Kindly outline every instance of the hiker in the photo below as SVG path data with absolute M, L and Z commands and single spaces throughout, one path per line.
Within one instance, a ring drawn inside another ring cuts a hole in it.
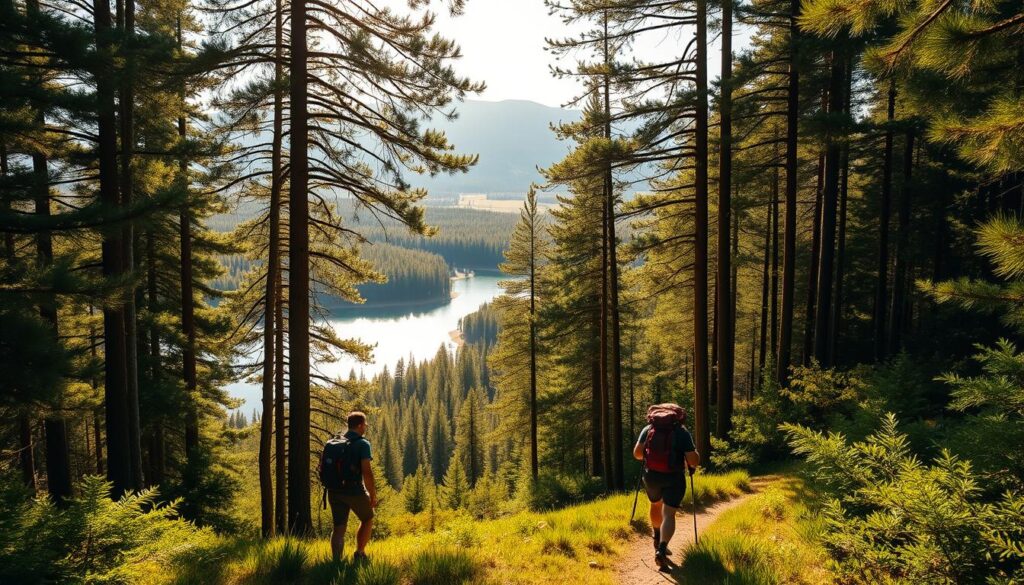
M 635 459 L 644 461 L 643 480 L 646 493 L 651 503 L 650 512 L 656 563 L 660 567 L 664 566 L 669 555 L 668 544 L 675 530 L 675 515 L 686 493 L 686 471 L 693 473 L 700 460 L 690 433 L 683 425 L 685 421 L 685 410 L 677 404 L 667 403 L 650 406 L 647 415 L 648 425 L 643 428 L 633 451 Z
M 319 467 L 321 481 L 325 489 L 324 501 L 330 503 L 333 522 L 331 541 L 332 556 L 337 562 L 343 554 L 345 533 L 350 510 L 361 520 L 357 534 L 357 549 L 353 556 L 353 562 L 367 561 L 365 549 L 370 539 L 374 509 L 377 505 L 375 480 L 371 466 L 371 446 L 365 435 L 367 428 L 367 418 L 363 412 L 353 411 L 347 417 L 348 431 L 342 436 L 333 438 L 325 445 Z

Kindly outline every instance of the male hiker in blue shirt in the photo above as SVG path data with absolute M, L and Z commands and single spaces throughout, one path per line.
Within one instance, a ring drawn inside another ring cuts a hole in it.
M 347 416 L 348 431 L 341 437 L 335 437 L 325 445 L 320 464 L 320 478 L 326 490 L 326 499 L 330 503 L 333 521 L 333 530 L 331 538 L 332 557 L 337 561 L 342 556 L 349 512 L 353 511 L 361 522 L 357 534 L 357 549 L 352 558 L 357 562 L 367 560 L 365 549 L 370 539 L 374 509 L 377 505 L 375 480 L 371 466 L 372 455 L 369 441 L 364 438 L 367 428 L 367 420 L 364 412 L 354 411 Z
M 697 467 L 700 459 L 689 431 L 682 425 L 685 420 L 685 409 L 675 404 L 667 403 L 652 406 L 648 409 L 647 418 L 648 424 L 641 432 L 633 451 L 635 459 L 644 461 L 643 479 L 646 492 L 651 503 L 650 514 L 655 550 L 655 562 L 660 567 L 664 567 L 669 553 L 668 544 L 675 530 L 675 515 L 686 493 L 686 472 Z

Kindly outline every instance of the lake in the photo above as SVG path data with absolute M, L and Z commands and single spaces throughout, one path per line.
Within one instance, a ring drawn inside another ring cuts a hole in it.
M 471 313 L 500 294 L 499 276 L 479 275 L 472 278 L 452 281 L 451 289 L 456 296 L 448 303 L 440 306 L 416 307 L 360 308 L 333 314 L 329 322 L 342 338 L 358 338 L 366 343 L 375 344 L 372 363 L 361 364 L 352 359 L 344 358 L 333 364 L 319 364 L 318 369 L 326 375 L 347 378 L 351 370 L 361 371 L 369 378 L 381 371 L 386 364 L 392 370 L 400 357 L 408 361 L 410 354 L 418 361 L 431 358 L 443 343 L 452 350 L 455 346 L 449 333 L 456 329 L 461 318 Z M 247 416 L 254 410 L 260 410 L 261 389 L 257 384 L 238 382 L 227 387 L 231 396 L 246 401 L 240 408 Z

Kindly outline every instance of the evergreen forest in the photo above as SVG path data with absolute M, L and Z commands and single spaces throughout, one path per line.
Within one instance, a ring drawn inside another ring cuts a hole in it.
M 566 154 L 522 186 L 518 214 L 470 209 L 431 196 L 421 180 L 470 174 L 480 159 L 436 128 L 508 71 L 468 77 L 459 36 L 445 28 L 488 0 L 0 0 L 0 583 L 430 584 L 657 583 L 1015 584 L 1024 582 L 1024 9 L 1019 0 L 532 0 L 561 33 L 544 39 L 551 78 L 574 87 L 566 120 L 547 129 Z M 681 404 L 701 462 L 682 504 L 671 569 L 659 574 L 634 559 L 651 556 L 647 498 L 634 499 L 642 464 L 632 456 L 650 404 Z M 321 450 L 354 409 L 366 412 L 378 495 L 368 561 L 329 555 L 330 519 L 317 471 Z M 465 315 L 436 351 L 375 365 L 375 347 L 339 325 L 338 314 L 366 306 L 448 306 L 459 278 L 500 273 L 495 296 Z M 326 372 L 343 358 L 365 365 L 339 377 Z M 235 392 L 252 386 L 260 400 L 246 404 Z

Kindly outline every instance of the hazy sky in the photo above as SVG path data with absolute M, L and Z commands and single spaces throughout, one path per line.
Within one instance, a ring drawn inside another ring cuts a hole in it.
M 556 62 L 554 56 L 545 50 L 545 38 L 570 36 L 575 32 L 564 25 L 559 17 L 550 15 L 542 0 L 468 0 L 464 15 L 453 18 L 435 2 L 431 9 L 440 11 L 437 29 L 445 36 L 458 42 L 464 57 L 455 65 L 458 72 L 473 79 L 487 82 L 487 90 L 476 98 L 491 101 L 511 99 L 525 99 L 552 106 L 563 105 L 575 95 L 578 89 L 572 80 L 560 80 L 552 77 L 548 68 Z M 689 39 L 660 33 L 641 40 L 635 51 L 644 56 L 677 54 Z M 713 80 L 719 67 L 720 59 L 712 47 L 709 62 Z M 738 37 L 733 45 L 741 45 Z

